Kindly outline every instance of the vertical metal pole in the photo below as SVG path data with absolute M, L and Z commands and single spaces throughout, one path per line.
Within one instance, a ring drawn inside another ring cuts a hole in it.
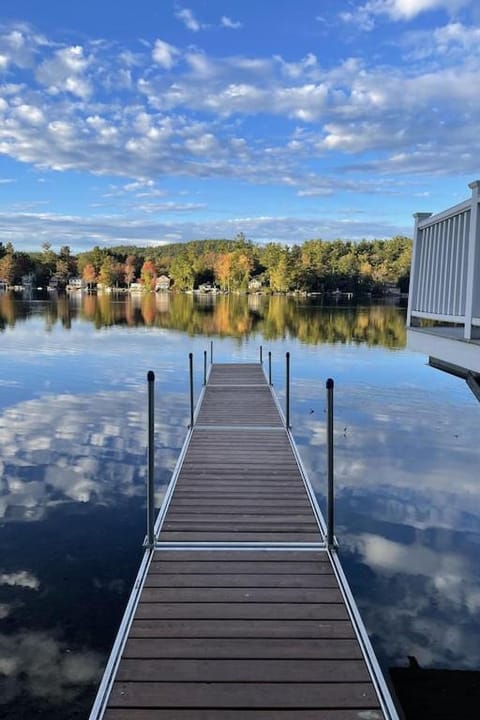
M 288 351 L 286 354 L 286 426 L 288 430 L 290 427 L 290 354 Z
M 155 376 L 153 371 L 149 371 L 147 375 L 148 387 L 148 462 L 147 485 L 147 542 L 149 547 L 154 547 L 154 453 L 154 388 Z
M 210 343 L 210 363 L 213 364 L 213 340 L 211 340 Z
M 260 345 L 260 364 L 263 364 L 263 347 L 264 346 Z
M 271 351 L 269 351 L 268 354 L 268 365 L 269 371 L 268 369 L 269 375 L 268 374 L 269 379 L 269 385 L 272 385 L 272 374 L 271 355 Z
M 327 398 L 327 543 L 329 548 L 334 548 L 334 433 L 333 410 L 333 403 L 334 381 L 330 377 L 326 382 Z
M 205 349 L 204 354 L 204 375 L 203 384 L 205 387 L 207 380 L 207 352 Z
M 190 385 L 190 427 L 193 427 L 194 423 L 194 400 L 193 377 L 193 353 L 189 353 L 189 363 Z

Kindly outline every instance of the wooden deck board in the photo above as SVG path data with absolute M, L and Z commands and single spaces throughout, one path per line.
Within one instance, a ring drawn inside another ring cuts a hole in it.
M 174 563 L 177 571 L 181 571 L 182 563 L 186 562 L 205 563 L 227 561 L 231 568 L 237 568 L 239 563 L 247 561 L 253 563 L 259 562 L 296 564 L 305 561 L 316 563 L 325 563 L 330 564 L 327 556 L 322 551 L 312 550 L 306 557 L 303 549 L 291 549 L 287 550 L 281 549 L 257 549 L 253 550 L 245 549 L 239 554 L 232 556 L 231 550 L 194 549 L 178 549 L 172 553 L 155 553 L 152 560 L 152 564 L 159 563 Z
M 170 682 L 141 682 L 133 683 L 119 681 L 114 685 L 111 696 L 110 706 L 136 707 L 175 708 L 179 707 L 208 708 L 336 708 L 340 706 L 354 708 L 362 707 L 367 708 L 378 706 L 373 686 L 369 683 L 247 683 L 205 682 L 180 683 Z
M 167 588 L 145 587 L 142 594 L 143 602 L 190 602 L 220 602 L 269 603 L 273 605 L 277 603 L 309 603 L 342 602 L 342 596 L 338 587 L 308 588 L 265 588 L 261 587 L 185 588 L 179 587 Z
M 214 365 L 212 369 L 202 403 L 161 529 L 104 714 L 106 720 L 331 720 L 380 720 L 384 718 L 333 569 L 325 552 L 306 548 L 323 540 L 291 444 L 259 364 Z M 299 544 L 296 549 L 272 549 L 277 543 Z M 235 542 L 235 549 L 214 549 L 214 544 Z M 263 548 L 242 547 L 242 543 L 263 543 Z M 174 543 L 175 547 L 162 549 L 162 543 Z
M 368 682 L 368 674 L 363 663 L 358 660 L 261 660 L 243 659 L 227 660 L 205 659 L 201 660 L 183 659 L 173 663 L 168 659 L 151 660 L 133 659 L 125 659 L 118 677 L 118 681 L 193 682 L 206 682 L 214 676 L 217 682 L 299 682 L 307 683 L 338 682 Z
M 282 532 L 274 531 L 268 532 L 263 530 L 260 532 L 242 532 L 238 531 L 222 532 L 184 532 L 166 531 L 162 532 L 159 540 L 160 544 L 164 542 L 175 543 L 199 543 L 210 542 L 214 543 L 241 542 L 252 542 L 265 544 L 276 543 L 315 543 L 319 541 L 318 533 L 296 532 Z
M 292 720 L 292 710 L 275 709 L 261 710 L 252 710 L 244 707 L 240 710 L 224 709 L 219 710 L 211 708 L 205 709 L 195 708 L 194 710 L 182 708 L 176 710 L 173 718 L 171 710 L 159 709 L 114 708 L 106 710 L 105 720 Z M 295 709 L 294 720 L 383 720 L 383 715 L 378 709 L 369 709 L 367 714 L 363 709 L 317 709 L 313 710 Z
M 281 659 L 303 660 L 308 659 L 342 659 L 346 660 L 361 659 L 361 652 L 357 642 L 351 639 L 338 638 L 332 639 L 296 639 L 272 638 L 268 639 L 246 638 L 227 639 L 221 638 L 212 638 L 208 642 L 203 638 L 165 638 L 161 639 L 143 638 L 129 638 L 125 649 L 123 658 L 141 658 L 145 659 L 166 658 L 266 659 L 272 660 Z
M 175 619 L 187 618 L 192 619 L 213 619 L 217 620 L 232 619 L 269 619 L 273 616 L 270 603 L 223 603 L 219 602 L 187 603 L 150 603 L 142 602 L 138 607 L 136 615 L 137 619 L 152 619 L 156 618 Z M 349 618 L 343 603 L 326 603 L 277 603 L 275 609 L 275 617 L 279 620 L 315 620 L 334 619 L 345 620 Z
M 183 560 L 179 561 L 169 560 L 153 561 L 150 567 L 150 575 L 158 573 L 171 573 L 173 567 L 177 576 L 181 574 L 199 572 L 203 575 L 210 573 L 216 574 L 234 571 L 236 575 L 244 573 L 260 573 L 264 575 L 274 574 L 299 575 L 297 574 L 308 575 L 322 573 L 333 573 L 329 562 L 309 561 L 304 559 L 294 562 L 263 561 L 241 560 L 233 562 L 212 559 L 199 562 Z
M 185 575 L 149 574 L 144 587 L 225 587 L 231 588 L 238 587 L 263 587 L 278 588 L 289 587 L 302 588 L 335 587 L 336 579 L 332 573 L 326 574 L 296 575 L 294 584 L 288 576 L 282 575 L 245 574 L 245 573 L 202 574 L 198 573 Z
M 164 638 L 169 637 L 182 638 L 237 638 L 300 638 L 304 639 L 319 638 L 354 638 L 354 633 L 350 621 L 338 620 L 321 620 L 315 621 L 293 620 L 254 620 L 250 619 L 242 620 L 212 620 L 196 619 L 192 620 L 152 619 L 147 620 L 137 619 L 132 625 L 130 632 L 130 638 Z

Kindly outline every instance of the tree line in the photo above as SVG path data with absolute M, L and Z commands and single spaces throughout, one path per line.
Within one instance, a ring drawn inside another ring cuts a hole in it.
M 213 299 L 176 293 L 165 295 L 150 293 L 134 296 L 127 294 L 114 299 L 109 294 L 83 294 L 79 303 L 71 303 L 65 294 L 51 295 L 42 306 L 16 302 L 11 293 L 0 293 L 0 331 L 26 320 L 33 314 L 44 317 L 45 327 L 49 330 L 57 324 L 68 330 L 80 319 L 92 323 L 97 329 L 115 326 L 140 327 L 144 326 L 180 331 L 192 336 L 245 338 L 262 336 L 266 342 L 294 337 L 306 344 L 349 343 L 396 348 L 404 347 L 406 339 L 405 316 L 396 306 L 370 304 L 359 307 L 332 305 L 328 298 L 310 299 L 272 295 L 255 296 L 223 295 Z
M 312 239 L 298 245 L 289 246 L 274 242 L 258 246 L 240 234 L 232 240 L 206 240 L 149 247 L 119 246 L 108 248 L 95 247 L 91 250 L 74 255 L 66 244 L 57 254 L 47 241 L 39 252 L 16 251 L 11 243 L 0 244 L 0 280 L 8 285 L 20 285 L 26 275 L 32 276 L 38 287 L 54 283 L 59 288 L 65 287 L 73 277 L 80 277 L 90 286 L 101 285 L 108 288 L 128 288 L 135 281 L 147 291 L 155 289 L 157 278 L 162 275 L 169 276 L 173 291 L 191 291 L 206 282 L 226 292 L 239 292 L 258 289 L 274 292 L 327 292 L 382 293 L 388 285 L 398 286 L 403 291 L 408 291 L 412 244 L 409 238 L 399 236 L 385 240 L 363 240 L 357 243 L 351 241 Z

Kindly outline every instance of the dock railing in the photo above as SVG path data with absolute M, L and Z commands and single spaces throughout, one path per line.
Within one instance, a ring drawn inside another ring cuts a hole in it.
M 464 325 L 464 340 L 480 336 L 480 216 L 479 212 L 480 192 L 480 181 L 470 182 L 471 198 L 438 214 L 418 213 L 414 214 L 415 224 L 407 322 L 407 328 L 415 327 L 423 319 L 456 323 Z
M 334 425 L 333 408 L 334 381 L 330 378 L 326 381 L 327 403 L 326 433 L 327 437 L 327 524 L 323 519 L 312 487 L 304 470 L 294 442 L 290 427 L 273 391 L 271 383 L 271 354 L 269 351 L 268 386 L 279 412 L 297 463 L 301 478 L 309 496 L 313 512 L 324 539 L 323 543 L 307 542 L 296 543 L 294 549 L 286 543 L 279 543 L 276 549 L 312 551 L 324 550 L 329 559 L 349 619 L 352 623 L 355 636 L 359 644 L 385 720 L 399 720 L 396 708 L 382 674 L 340 562 L 334 535 L 333 456 Z M 156 520 L 153 516 L 154 500 L 154 391 L 155 375 L 151 370 L 147 375 L 148 399 L 148 466 L 147 499 L 147 536 L 144 544 L 145 550 L 137 578 L 99 688 L 89 720 L 99 720 L 103 718 L 138 605 L 150 563 L 156 550 L 185 550 L 189 543 L 178 543 L 158 542 L 160 531 L 193 435 L 199 407 L 202 403 L 205 385 L 200 393 L 197 410 L 192 418 L 191 412 L 187 435 Z M 265 541 L 258 543 L 250 542 L 236 543 L 218 543 L 209 541 L 208 543 L 195 542 L 196 549 L 201 551 L 203 545 L 221 550 L 230 549 L 264 549 Z M 190 400 L 194 399 L 192 378 L 193 357 L 189 354 L 190 376 Z M 375 712 L 372 717 L 379 717 L 380 713 Z M 213 344 L 210 349 L 213 360 Z M 264 369 L 265 380 L 267 375 Z

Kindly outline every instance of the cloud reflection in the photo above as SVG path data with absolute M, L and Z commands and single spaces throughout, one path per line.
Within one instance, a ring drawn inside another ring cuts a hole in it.
M 480 507 L 478 503 L 478 430 L 479 408 L 464 386 L 453 378 L 432 375 L 430 386 L 425 387 L 412 376 L 408 385 L 401 376 L 404 371 L 398 362 L 398 386 L 356 382 L 346 376 L 351 370 L 346 363 L 337 370 L 343 377 L 337 388 L 335 410 L 335 468 L 337 499 L 337 530 L 342 558 L 363 618 L 372 636 L 375 649 L 386 665 L 405 664 L 411 654 L 425 667 L 479 668 L 480 662 L 480 635 L 478 623 L 480 604 L 480 562 L 476 552 L 480 542 Z M 325 453 L 326 443 L 323 386 L 312 384 L 310 388 L 301 386 L 293 418 L 294 430 L 305 464 L 322 503 L 325 492 Z
M 101 675 L 103 658 L 96 653 L 88 650 L 72 651 L 62 642 L 44 632 L 20 632 L 12 635 L 0 634 L 0 705 L 11 703 L 16 698 L 25 694 L 57 703 L 64 703 L 70 701 L 82 692 L 83 686 L 95 683 Z
M 0 574 L 0 585 L 17 586 L 34 590 L 38 590 L 40 586 L 39 580 L 31 573 L 28 571 L 24 570 L 11 573 L 6 573 Z
M 0 464 L 2 487 L 0 494 L 0 518 L 7 520 L 42 520 L 47 508 L 66 502 L 113 504 L 117 495 L 143 497 L 146 468 L 146 416 L 138 410 L 138 392 L 103 392 L 85 396 L 65 394 L 26 401 L 6 409 L 0 417 Z M 159 409 L 156 422 L 157 468 L 157 484 L 161 495 L 160 485 L 168 479 L 175 464 L 177 455 L 185 436 L 186 429 L 182 409 L 185 398 L 172 394 L 164 399 L 164 409 Z

